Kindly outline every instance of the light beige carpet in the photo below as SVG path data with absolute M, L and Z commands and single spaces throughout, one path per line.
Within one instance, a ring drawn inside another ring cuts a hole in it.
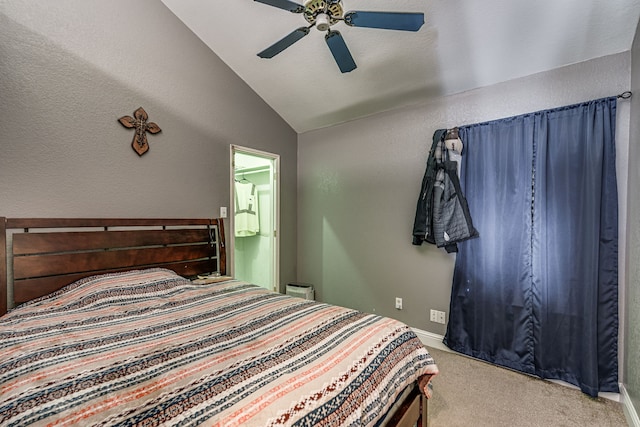
M 497 427 L 553 427 L 557 426 L 604 427 L 618 427 L 627 425 L 621 404 L 605 398 L 592 398 L 575 389 L 533 377 L 454 353 L 428 348 L 441 372 L 433 379 L 434 393 L 429 402 L 429 427 L 480 427 L 484 426 Z

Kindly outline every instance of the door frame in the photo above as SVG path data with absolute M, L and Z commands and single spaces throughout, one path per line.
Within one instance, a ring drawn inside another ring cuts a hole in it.
M 274 241 L 272 258 L 273 284 L 273 290 L 279 293 L 280 281 L 280 190 L 280 155 L 247 147 L 231 144 L 230 147 L 230 162 L 229 177 L 230 193 L 228 227 L 229 231 L 227 241 L 227 260 L 229 260 L 227 270 L 230 266 L 231 275 L 235 277 L 235 225 L 234 221 L 235 215 L 235 164 L 234 157 L 235 153 L 241 153 L 254 156 L 266 158 L 273 162 L 273 169 L 271 178 L 271 182 L 275 196 L 273 199 L 273 231 Z

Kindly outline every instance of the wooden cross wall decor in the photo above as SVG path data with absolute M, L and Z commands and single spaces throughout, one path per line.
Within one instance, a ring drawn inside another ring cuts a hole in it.
M 145 110 L 141 107 L 134 112 L 134 117 L 128 116 L 124 116 L 117 120 L 125 127 L 128 128 L 135 128 L 135 132 L 132 143 L 132 147 L 140 157 L 141 156 L 148 151 L 149 147 L 147 139 L 146 132 L 154 134 L 161 132 L 160 128 L 156 123 L 148 122 L 148 116 Z

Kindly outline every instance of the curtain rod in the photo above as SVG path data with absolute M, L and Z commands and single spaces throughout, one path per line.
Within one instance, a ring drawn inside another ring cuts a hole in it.
M 631 98 L 632 94 L 632 92 L 630 91 L 626 91 L 622 93 L 617 95 L 617 98 L 626 99 L 627 99 Z

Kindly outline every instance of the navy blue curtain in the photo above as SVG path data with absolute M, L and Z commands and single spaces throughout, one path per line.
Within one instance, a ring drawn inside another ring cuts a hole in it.
M 616 97 L 459 128 L 466 152 L 462 157 L 461 184 L 480 237 L 460 243 L 455 266 L 450 309 L 450 317 L 444 342 L 453 350 L 500 365 L 545 378 L 562 380 L 579 386 L 583 392 L 595 397 L 599 391 L 618 392 L 618 369 L 617 340 L 618 336 L 617 189 L 615 166 L 615 133 Z

